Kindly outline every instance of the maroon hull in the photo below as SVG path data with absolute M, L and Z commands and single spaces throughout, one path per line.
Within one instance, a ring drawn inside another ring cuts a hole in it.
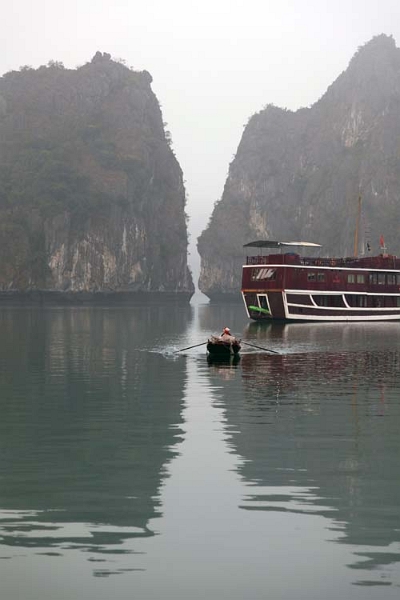
M 276 319 L 285 319 L 285 313 L 283 300 L 281 292 L 269 292 L 268 299 L 271 313 L 274 314 Z

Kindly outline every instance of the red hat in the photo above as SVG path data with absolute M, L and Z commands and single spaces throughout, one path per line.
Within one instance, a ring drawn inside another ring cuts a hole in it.
M 230 333 L 230 329 L 227 327 L 225 327 L 223 331 L 225 332 L 223 333 Z

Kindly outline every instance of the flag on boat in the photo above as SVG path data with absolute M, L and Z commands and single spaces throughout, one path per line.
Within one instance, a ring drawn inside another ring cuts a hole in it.
M 384 238 L 382 234 L 380 237 L 380 247 L 384 247 L 385 243 L 384 245 Z

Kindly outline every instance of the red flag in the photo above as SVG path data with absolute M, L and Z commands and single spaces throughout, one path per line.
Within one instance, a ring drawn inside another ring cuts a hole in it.
M 384 245 L 384 238 L 382 234 L 380 237 L 380 246 L 383 247 L 384 247 L 385 243 Z

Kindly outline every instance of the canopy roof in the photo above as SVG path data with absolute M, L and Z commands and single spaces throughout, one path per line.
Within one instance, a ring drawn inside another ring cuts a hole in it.
M 242 247 L 268 248 L 272 248 L 285 246 L 291 247 L 295 246 L 304 247 L 308 247 L 319 248 L 322 246 L 319 244 L 308 242 L 288 242 L 278 241 L 262 240 L 258 240 L 246 244 Z

